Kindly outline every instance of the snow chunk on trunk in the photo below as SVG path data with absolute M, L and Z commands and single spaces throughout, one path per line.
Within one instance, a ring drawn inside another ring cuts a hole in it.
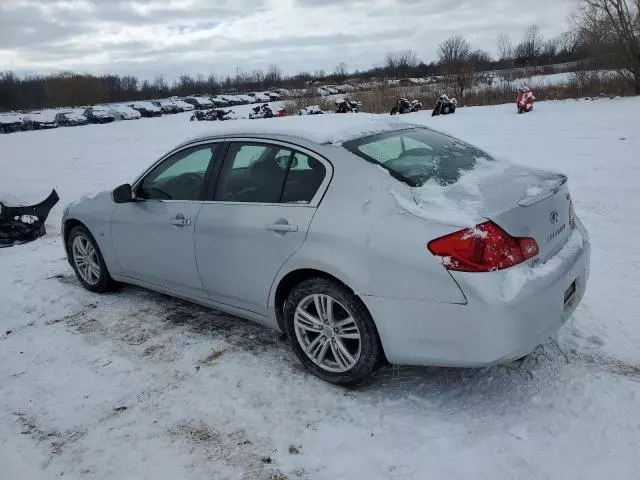
M 512 168 L 512 164 L 508 162 L 489 160 L 482 158 L 476 158 L 473 169 L 462 171 L 458 179 L 452 184 L 444 185 L 433 179 L 428 180 L 423 186 L 411 188 L 413 202 L 394 191 L 390 192 L 396 199 L 400 208 L 418 217 L 443 224 L 466 228 L 473 227 L 486 220 L 493 211 L 493 206 L 487 205 L 487 196 L 483 189 L 484 184 L 487 180 L 501 177 L 506 170 Z

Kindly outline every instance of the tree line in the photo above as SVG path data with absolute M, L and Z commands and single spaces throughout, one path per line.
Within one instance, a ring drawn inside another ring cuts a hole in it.
M 582 62 L 587 68 L 616 68 L 640 95 L 640 0 L 577 0 L 578 8 L 570 31 L 558 37 L 545 39 L 536 25 L 529 26 L 516 43 L 507 34 L 499 34 L 496 43 L 497 57 L 482 49 L 474 49 L 464 37 L 456 35 L 439 44 L 437 61 L 425 63 L 411 50 L 388 53 L 382 63 L 364 71 L 351 71 L 343 61 L 331 72 L 320 70 L 287 76 L 274 64 L 265 69 L 242 72 L 239 68 L 235 75 L 217 76 L 213 74 L 192 76 L 183 74 L 170 83 L 162 76 L 142 81 L 135 76 L 105 75 L 100 76 L 67 72 L 45 75 L 30 75 L 21 77 L 10 71 L 0 73 L 0 110 L 25 110 L 66 106 L 76 106 L 207 93 L 211 94 L 263 90 L 279 87 L 287 89 L 298 89 L 321 83 L 363 82 L 388 78 L 443 76 L 461 98 L 471 86 L 476 72 L 524 67 L 535 67 L 567 62 Z

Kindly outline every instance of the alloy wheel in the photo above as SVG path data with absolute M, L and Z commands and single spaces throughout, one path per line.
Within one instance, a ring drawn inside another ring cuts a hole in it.
M 348 371 L 354 367 L 360 358 L 362 343 L 361 333 L 357 323 L 347 308 L 335 298 L 325 294 L 312 294 L 302 299 L 297 306 L 294 315 L 294 326 L 297 339 L 304 353 L 318 366 L 326 371 L 340 373 Z
M 72 253 L 74 263 L 81 278 L 89 285 L 94 286 L 99 282 L 101 274 L 101 267 L 97 251 L 92 242 L 85 235 L 79 235 L 74 238 L 72 245 Z

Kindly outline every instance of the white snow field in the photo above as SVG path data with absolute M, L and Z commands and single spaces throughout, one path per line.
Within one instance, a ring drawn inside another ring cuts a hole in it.
M 640 466 L 640 98 L 590 101 L 540 102 L 533 113 L 517 116 L 514 105 L 459 109 L 455 115 L 431 118 L 429 111 L 404 117 L 453 134 L 515 162 L 566 172 L 577 211 L 590 232 L 593 250 L 591 276 L 585 299 L 557 340 L 538 348 L 518 370 L 500 366 L 484 369 L 386 368 L 368 385 L 350 391 L 326 384 L 305 372 L 282 339 L 260 326 L 132 287 L 102 297 L 82 290 L 64 256 L 59 224 L 64 204 L 85 194 L 111 188 L 130 180 L 171 146 L 204 130 L 216 130 L 216 122 L 188 122 L 191 114 L 0 136 L 0 199 L 9 203 L 41 201 L 54 186 L 62 199 L 49 216 L 47 236 L 32 243 L 0 250 L 0 476 L 1 480 L 74 479 L 160 480 L 261 479 L 519 479 L 637 479 Z

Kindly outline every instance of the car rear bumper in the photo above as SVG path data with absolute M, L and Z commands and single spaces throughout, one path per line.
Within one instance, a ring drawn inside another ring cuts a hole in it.
M 571 316 L 584 296 L 589 273 L 590 249 L 588 234 L 578 221 L 575 231 L 561 252 L 544 264 L 533 268 L 523 265 L 511 269 L 483 274 L 452 272 L 467 298 L 468 304 L 437 303 L 367 296 L 361 297 L 375 320 L 387 359 L 396 364 L 471 367 L 486 366 L 520 358 L 554 335 Z M 565 303 L 565 294 L 573 284 L 576 291 Z

